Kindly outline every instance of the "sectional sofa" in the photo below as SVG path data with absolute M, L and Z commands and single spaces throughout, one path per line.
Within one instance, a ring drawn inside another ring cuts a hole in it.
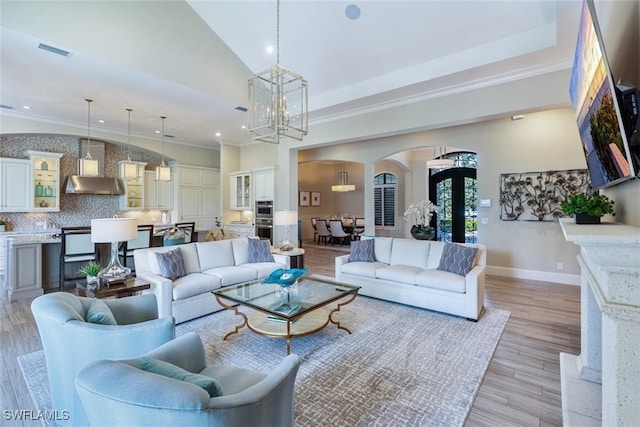
M 361 242 L 352 242 L 352 254 L 335 257 L 335 278 L 340 282 L 361 286 L 359 294 L 464 317 L 470 320 L 478 320 L 483 307 L 486 257 L 486 247 L 480 244 L 474 245 L 463 245 L 434 241 L 427 241 L 397 238 L 377 237 L 370 239 L 364 238 Z
M 270 253 L 268 242 L 244 237 L 221 241 L 199 242 L 167 247 L 154 247 L 134 250 L 134 258 L 137 278 L 150 282 L 151 286 L 149 292 L 156 294 L 159 318 L 174 316 L 176 324 L 224 309 L 216 301 L 211 292 L 222 287 L 266 277 L 275 269 L 288 267 L 288 257 Z M 164 254 L 177 249 L 185 271 L 163 271 L 156 254 Z

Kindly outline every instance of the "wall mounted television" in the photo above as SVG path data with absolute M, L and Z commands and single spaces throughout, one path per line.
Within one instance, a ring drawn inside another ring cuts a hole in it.
M 628 139 L 634 133 L 633 129 L 625 129 L 619 99 L 620 91 L 616 89 L 605 51 L 603 40 L 598 24 L 593 0 L 584 0 L 573 65 L 569 90 L 593 189 L 598 189 L 613 185 L 635 177 L 640 167 L 638 163 L 639 158 L 630 151 Z M 630 111 L 625 111 L 627 128 L 632 127 L 628 118 L 634 114 Z M 637 102 L 637 89 L 634 97 Z M 628 89 L 624 95 L 630 95 Z M 637 103 L 635 113 L 637 117 Z

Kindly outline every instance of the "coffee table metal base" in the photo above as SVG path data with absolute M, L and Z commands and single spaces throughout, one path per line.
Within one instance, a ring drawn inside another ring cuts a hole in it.
M 238 306 L 227 305 L 216 294 L 215 297 L 218 303 L 226 309 L 233 310 L 235 314 L 243 318 L 242 323 L 236 326 L 234 330 L 226 334 L 222 340 L 225 340 L 232 335 L 237 334 L 245 325 L 252 331 L 258 334 L 269 337 L 286 339 L 287 355 L 290 354 L 291 344 L 291 338 L 308 335 L 317 332 L 321 330 L 331 322 L 339 329 L 341 329 L 351 334 L 350 330 L 340 324 L 340 322 L 333 319 L 333 315 L 341 309 L 341 307 L 350 303 L 356 298 L 357 294 L 355 292 L 348 300 L 338 303 L 336 308 L 327 313 L 325 309 L 318 309 L 299 317 L 293 322 L 287 321 L 283 317 L 282 321 L 268 320 L 269 315 L 263 312 L 253 310 L 248 316 L 243 312 L 238 310 Z

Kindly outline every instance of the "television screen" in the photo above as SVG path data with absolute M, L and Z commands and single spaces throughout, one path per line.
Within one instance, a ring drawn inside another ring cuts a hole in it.
M 596 18 L 593 1 L 585 0 L 583 4 L 569 91 L 590 176 L 592 187 L 596 189 L 612 185 L 634 177 L 635 173 L 624 128 L 613 81 Z

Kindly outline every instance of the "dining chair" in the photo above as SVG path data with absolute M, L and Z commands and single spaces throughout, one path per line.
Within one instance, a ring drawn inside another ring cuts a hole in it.
M 326 220 L 322 219 L 317 219 L 316 224 L 318 236 L 318 244 L 322 243 L 327 244 L 327 238 L 331 238 L 331 233 L 327 227 L 327 223 Z
M 351 237 L 350 233 L 345 232 L 343 228 L 341 220 L 332 220 L 328 223 L 330 224 L 331 240 L 332 245 L 336 240 L 342 245 L 345 241 L 348 246 L 350 243 Z
M 96 243 L 91 242 L 91 226 L 81 226 L 79 227 L 61 227 L 61 249 L 59 261 L 59 290 L 64 289 L 66 282 L 83 278 L 77 272 L 82 266 L 80 263 L 85 263 L 89 261 L 94 261 L 99 263 L 99 254 Z M 71 274 L 67 274 L 67 265 L 74 267 L 76 272 Z
M 352 236 L 352 240 L 360 240 L 361 234 L 364 233 L 365 227 L 365 219 L 363 218 L 355 218 L 354 226 L 352 232 L 351 231 Z
M 314 217 L 310 219 L 314 232 L 314 244 L 316 241 L 318 236 L 318 232 L 316 224 L 317 220 L 321 219 L 318 217 Z
M 147 248 L 151 246 L 154 225 L 137 225 L 137 238 L 124 242 L 120 245 L 119 254 L 123 265 L 128 267 L 127 262 L 128 258 L 133 260 L 133 250 L 138 249 Z M 132 273 L 135 272 L 135 264 L 131 265 Z
M 185 234 L 185 243 L 189 243 L 195 241 L 195 222 L 185 222 L 183 223 L 177 223 L 176 222 L 175 227 L 182 230 Z

